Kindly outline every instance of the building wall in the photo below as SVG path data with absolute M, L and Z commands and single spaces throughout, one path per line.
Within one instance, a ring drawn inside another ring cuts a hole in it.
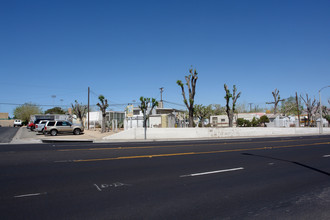
M 8 120 L 0 120 L 0 126 L 3 127 L 13 127 L 14 125 L 14 120 L 10 119 L 11 120 L 6 119 Z
M 192 138 L 214 138 L 237 137 L 255 137 L 274 136 L 285 135 L 285 136 L 292 135 L 313 135 L 319 133 L 319 128 L 280 128 L 258 127 L 250 127 L 248 128 L 237 127 L 233 128 L 151 128 L 147 130 L 147 139 L 173 139 Z M 131 129 L 108 136 L 104 138 L 109 140 L 124 139 L 144 139 L 144 128 L 137 128 Z M 330 134 L 330 128 L 324 128 L 323 130 L 324 134 Z
M 2 119 L 3 120 L 7 120 L 9 117 L 9 113 L 0 113 L 0 121 Z

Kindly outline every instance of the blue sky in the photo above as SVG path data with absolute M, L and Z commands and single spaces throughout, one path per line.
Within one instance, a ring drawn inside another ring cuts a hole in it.
M 130 1 L 124 0 L 92 1 L 48 0 L 34 1 L 0 0 L 0 75 L 0 103 L 12 103 L 17 104 L 29 102 L 42 105 L 69 105 L 76 100 L 87 104 L 87 87 L 92 89 L 91 100 L 92 104 L 97 103 L 97 96 L 103 93 L 115 110 L 124 110 L 124 105 L 113 105 L 132 102 L 142 96 L 160 98 L 160 87 L 164 87 L 163 100 L 183 104 L 180 88 L 176 84 L 177 79 L 183 80 L 191 65 L 196 68 L 199 75 L 195 100 L 199 104 L 218 104 L 225 105 L 223 84 L 228 84 L 230 88 L 234 83 L 242 94 L 239 103 L 252 103 L 266 108 L 265 102 L 274 100 L 271 93 L 277 87 L 282 98 L 306 93 L 317 98 L 319 89 L 330 84 L 330 1 L 326 0 L 309 1 L 271 0 L 250 1 L 208 0 L 175 0 Z M 15 105 L 0 104 L 0 112 L 9 112 L 11 116 Z M 322 100 L 330 99 L 330 88 L 322 90 Z M 183 107 L 168 104 L 164 107 Z M 44 110 L 52 107 L 43 106 Z

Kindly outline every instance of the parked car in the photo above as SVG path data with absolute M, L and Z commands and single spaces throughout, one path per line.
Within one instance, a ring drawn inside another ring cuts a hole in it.
M 56 121 L 49 121 L 45 124 L 44 129 L 44 134 L 49 134 L 53 136 L 55 136 L 59 133 L 72 133 L 76 135 L 80 135 L 84 130 L 84 128 L 80 125 L 73 125 L 71 122 L 67 121 L 58 120 Z
M 48 121 L 49 120 L 42 120 L 37 124 L 35 124 L 35 131 L 39 133 L 43 133 L 45 125 Z
M 14 127 L 21 127 L 22 125 L 22 121 L 18 119 L 15 119 L 14 122 Z
M 29 121 L 31 122 L 27 125 L 27 129 L 31 129 L 29 130 L 34 131 L 36 124 L 37 124 L 42 120 L 38 119 L 34 121 Z
M 35 123 L 34 122 L 30 122 L 27 126 L 27 129 L 30 129 L 32 132 L 35 128 Z

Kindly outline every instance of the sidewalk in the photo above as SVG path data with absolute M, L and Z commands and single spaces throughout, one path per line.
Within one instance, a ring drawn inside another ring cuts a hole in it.
M 10 143 L 13 144 L 20 144 L 37 143 L 41 143 L 44 141 L 50 142 L 54 141 L 54 142 L 58 141 L 79 142 L 87 142 L 85 141 L 94 142 L 102 142 L 104 137 L 106 137 L 114 134 L 117 132 L 109 132 L 101 133 L 101 129 L 97 129 L 85 130 L 83 134 L 79 135 L 67 134 L 59 134 L 56 136 L 52 136 L 48 135 L 40 134 L 34 131 L 31 131 L 25 127 L 21 127 L 18 131 L 15 136 Z

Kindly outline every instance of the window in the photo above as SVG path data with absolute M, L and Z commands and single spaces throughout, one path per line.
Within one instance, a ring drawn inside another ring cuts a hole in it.
M 56 125 L 57 126 L 62 126 L 63 123 L 60 121 L 58 121 Z
M 218 122 L 218 118 L 217 117 L 213 117 L 212 119 L 212 123 L 215 124 L 219 123 Z
M 225 122 L 225 119 L 221 119 L 221 122 Z
M 133 115 L 139 115 L 140 114 L 140 110 L 133 110 Z
M 50 122 L 49 121 L 48 126 L 54 126 L 55 124 L 55 122 Z
M 62 124 L 62 126 L 71 126 L 71 123 L 66 121 L 65 120 Z

